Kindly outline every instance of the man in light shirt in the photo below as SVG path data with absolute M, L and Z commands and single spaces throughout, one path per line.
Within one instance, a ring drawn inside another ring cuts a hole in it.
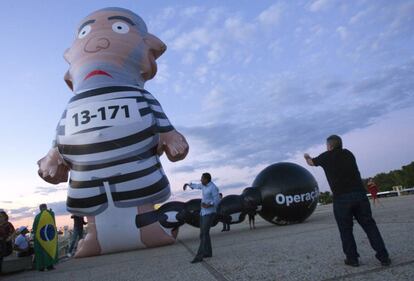
M 185 191 L 188 186 L 192 189 L 198 189 L 202 190 L 202 195 L 200 217 L 200 243 L 199 248 L 197 254 L 191 263 L 196 263 L 201 262 L 204 258 L 208 257 L 212 257 L 212 251 L 210 235 L 210 229 L 213 222 L 216 216 L 217 208 L 220 201 L 219 195 L 219 191 L 217 187 L 211 180 L 211 175 L 208 173 L 203 173 L 201 179 L 201 184 L 196 184 L 192 183 L 188 184 L 184 184 L 183 188 Z

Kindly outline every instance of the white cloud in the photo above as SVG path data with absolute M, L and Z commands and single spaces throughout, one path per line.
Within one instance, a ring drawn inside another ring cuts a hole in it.
M 212 25 L 218 22 L 222 18 L 224 14 L 224 10 L 221 8 L 212 8 L 208 10 L 206 17 L 206 21 L 205 21 L 207 25 Z
M 315 25 L 311 27 L 310 30 L 315 36 L 323 35 L 321 34 L 324 32 L 324 28 L 320 25 Z
M 208 71 L 209 70 L 207 66 L 201 66 L 197 68 L 195 72 L 196 77 L 198 77 L 200 82 L 203 83 L 205 83 L 207 79 Z
M 316 0 L 310 5 L 309 10 L 312 12 L 318 12 L 327 8 L 330 2 L 330 0 Z
M 348 37 L 348 33 L 347 28 L 343 26 L 339 26 L 336 30 L 339 35 L 341 39 L 341 40 L 345 41 Z
M 181 34 L 180 36 L 173 41 L 172 46 L 173 49 L 182 50 L 197 50 L 209 44 L 211 39 L 210 37 L 211 33 L 205 28 L 197 28 L 189 32 Z
M 171 40 L 178 34 L 178 30 L 174 28 L 171 28 L 166 30 L 160 34 L 159 38 L 164 41 L 167 42 Z
M 282 51 L 283 49 L 280 42 L 278 41 L 280 40 L 275 40 L 271 42 L 270 42 L 268 46 L 268 48 L 270 51 L 274 56 L 278 56 Z
M 175 16 L 176 12 L 175 8 L 171 7 L 167 7 L 162 10 L 158 13 L 156 17 L 150 19 L 147 23 L 148 27 L 150 31 L 157 30 L 162 30 L 168 28 L 168 22 Z
M 240 41 L 241 42 L 246 42 L 251 39 L 256 29 L 256 27 L 254 24 L 248 23 L 244 20 L 239 17 L 229 17 L 224 23 L 225 28 L 225 32 L 227 32 L 224 37 L 227 38 L 234 38 Z
M 246 65 L 250 64 L 254 59 L 254 56 L 252 55 L 248 55 L 246 56 L 245 56 L 243 60 L 243 64 Z
M 283 8 L 281 4 L 279 3 L 274 5 L 273 5 L 259 14 L 258 19 L 260 23 L 267 25 L 273 25 L 278 23 L 283 13 Z
M 170 76 L 168 72 L 168 65 L 165 63 L 157 63 L 157 73 L 154 79 L 154 82 L 162 84 L 168 82 Z
M 174 83 L 173 86 L 174 92 L 180 94 L 182 93 L 183 89 L 182 85 L 179 83 Z
M 214 64 L 220 61 L 221 58 L 224 52 L 224 46 L 220 46 L 220 44 L 216 43 L 214 44 L 213 44 L 207 53 L 208 60 L 209 64 Z
M 205 10 L 201 7 L 195 6 L 191 7 L 188 7 L 182 10 L 182 15 L 186 17 L 194 17 L 195 15 L 200 13 L 204 11 Z
M 403 28 L 407 28 L 408 29 L 410 33 L 409 32 L 410 36 L 412 33 L 412 29 L 414 22 L 414 3 L 412 2 L 408 2 L 410 3 L 405 3 L 399 6 L 397 9 L 394 19 L 390 25 L 389 27 L 391 33 L 396 34 L 401 31 L 399 29 Z
M 305 45 L 309 45 L 320 42 L 320 36 L 323 35 L 324 31 L 324 29 L 322 26 L 318 25 L 314 25 L 309 28 L 309 37 L 307 37 L 304 41 Z M 314 53 L 313 55 L 315 55 Z
M 203 110 L 208 111 L 212 111 L 220 109 L 224 105 L 226 98 L 221 89 L 217 87 L 216 87 L 211 90 L 203 100 Z
M 211 90 L 203 101 L 204 111 L 213 115 L 203 116 L 205 121 L 211 121 L 209 126 L 199 125 L 183 128 L 183 133 L 187 136 L 202 140 L 210 147 L 206 149 L 221 152 L 220 158 L 212 157 L 208 158 L 210 163 L 193 163 L 192 167 L 201 167 L 227 164 L 243 167 L 284 160 L 295 152 L 309 147 L 334 132 L 338 134 L 344 134 L 358 128 L 363 128 L 372 124 L 372 120 L 389 112 L 414 105 L 411 95 L 413 81 L 408 78 L 414 66 L 414 62 L 397 67 L 384 70 L 366 79 L 350 82 L 345 82 L 336 80 L 326 81 L 321 84 L 319 80 L 307 80 L 302 77 L 295 77 L 288 79 L 284 77 L 273 76 L 262 77 L 270 83 L 255 87 L 253 96 L 251 90 L 247 86 L 250 81 L 238 82 L 236 87 L 221 85 Z M 300 138 L 291 138 L 295 135 L 304 136 Z
M 185 53 L 182 61 L 183 64 L 190 65 L 194 63 L 195 59 L 195 54 L 191 52 L 187 52 L 189 53 Z
M 360 11 L 353 16 L 351 18 L 349 21 L 349 22 L 351 25 L 360 22 L 363 17 L 367 14 L 367 11 Z
M 173 18 L 173 16 L 174 16 L 176 12 L 174 8 L 172 7 L 169 7 L 165 8 L 161 11 L 160 16 L 161 19 L 166 20 Z

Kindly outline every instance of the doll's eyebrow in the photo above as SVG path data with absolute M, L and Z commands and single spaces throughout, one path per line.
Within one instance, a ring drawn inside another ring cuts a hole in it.
M 122 20 L 128 23 L 133 26 L 134 25 L 136 24 L 130 19 L 126 17 L 122 16 L 112 16 L 107 18 L 109 19 L 107 20 L 112 20 L 117 19 Z
M 78 32 L 80 32 L 80 30 L 84 27 L 89 24 L 91 24 L 95 22 L 95 20 L 89 20 L 85 22 L 79 27 Z

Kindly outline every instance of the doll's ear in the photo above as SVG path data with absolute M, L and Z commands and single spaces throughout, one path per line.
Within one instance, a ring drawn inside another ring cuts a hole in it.
M 141 64 L 141 72 L 142 78 L 146 81 L 152 79 L 155 75 L 157 71 L 157 67 L 156 60 L 159 57 L 164 53 L 166 49 L 166 45 L 159 39 L 155 36 L 150 34 L 146 34 L 143 40 L 146 47 L 146 55 L 144 55 L 143 60 Z
M 64 80 L 69 88 L 73 91 L 73 84 L 72 79 L 70 75 L 69 71 L 67 71 L 64 76 Z

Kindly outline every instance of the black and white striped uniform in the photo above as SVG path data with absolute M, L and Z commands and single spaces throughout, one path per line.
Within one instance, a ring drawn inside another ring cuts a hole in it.
M 104 183 L 110 186 L 110 193 L 115 207 L 129 207 L 136 206 L 146 203 L 162 203 L 170 197 L 170 188 L 168 180 L 162 168 L 156 149 L 159 139 L 159 133 L 174 130 L 158 101 L 148 92 L 138 87 L 130 86 L 115 86 L 90 90 L 76 94 L 70 101 L 58 125 L 55 143 L 63 157 L 71 166 L 67 204 L 68 212 L 82 216 L 99 214 L 108 207 L 108 197 L 105 191 Z M 116 118 L 111 119 L 114 107 L 118 107 Z M 113 124 L 118 116 L 124 119 L 120 124 Z M 128 106 L 129 112 L 122 107 Z M 136 120 L 130 120 L 134 115 Z

